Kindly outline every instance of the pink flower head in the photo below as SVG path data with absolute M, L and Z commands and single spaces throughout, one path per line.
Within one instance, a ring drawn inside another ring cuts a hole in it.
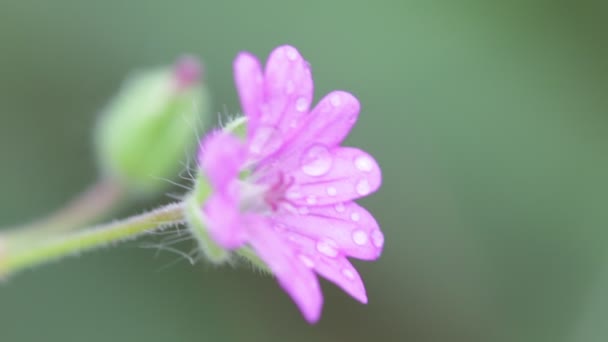
M 224 248 L 233 249 L 249 245 L 269 267 L 281 285 L 293 299 L 309 322 L 315 322 L 319 319 L 322 305 L 322 296 L 316 273 L 333 282 L 357 300 L 366 303 L 367 298 L 362 279 L 346 257 L 370 260 L 378 258 L 383 247 L 384 237 L 372 215 L 353 201 L 374 192 L 381 184 L 381 172 L 375 160 L 368 154 L 358 149 L 339 146 L 356 122 L 360 107 L 358 100 L 352 94 L 342 91 L 334 91 L 325 96 L 312 111 L 313 83 L 309 65 L 293 46 L 280 46 L 271 53 L 264 71 L 257 59 L 249 53 L 240 53 L 234 62 L 235 80 L 247 124 L 246 142 L 226 132 L 214 132 L 203 141 L 199 161 L 213 188 L 213 192 L 203 208 L 211 237 Z

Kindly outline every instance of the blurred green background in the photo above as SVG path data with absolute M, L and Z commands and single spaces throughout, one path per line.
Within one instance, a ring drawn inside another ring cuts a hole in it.
M 131 69 L 167 64 L 186 51 L 201 56 L 206 64 L 206 78 L 214 94 L 214 112 L 219 117 L 240 110 L 232 80 L 231 60 L 239 50 L 248 50 L 265 58 L 273 47 L 285 43 L 296 45 L 313 66 L 317 99 L 332 89 L 347 89 L 362 101 L 360 121 L 346 142 L 372 152 L 384 170 L 384 185 L 379 192 L 361 202 L 375 214 L 386 235 L 385 251 L 379 262 L 355 262 L 366 282 L 370 305 L 361 305 L 324 281 L 325 307 L 321 323 L 310 327 L 274 281 L 243 268 L 191 265 L 184 260 L 165 268 L 178 256 L 140 248 L 144 241 L 90 253 L 22 273 L 0 285 L 0 341 L 586 341 L 608 340 L 608 85 L 608 12 L 603 1 L 517 1 L 513 2 L 459 1 L 222 1 L 20 1 L 0 0 L 0 227 L 26 221 L 54 210 L 97 178 L 90 136 L 98 113 Z M 128 212 L 136 212 L 170 200 L 164 197 Z

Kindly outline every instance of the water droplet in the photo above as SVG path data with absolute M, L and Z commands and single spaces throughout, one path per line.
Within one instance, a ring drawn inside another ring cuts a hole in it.
M 307 267 L 309 268 L 313 268 L 314 267 L 314 263 L 308 256 L 301 254 L 299 254 L 298 257 L 303 264 Z
M 289 199 L 294 200 L 302 198 L 304 196 L 297 190 L 299 189 L 291 189 L 286 192 L 286 198 Z
M 296 233 L 291 232 L 287 232 L 286 235 L 288 240 L 292 242 L 298 243 L 302 243 L 302 236 Z
M 372 243 L 378 248 L 382 248 L 384 243 L 384 237 L 381 231 L 377 229 L 371 233 Z
M 276 128 L 269 126 L 260 126 L 254 136 L 250 145 L 250 151 L 255 154 L 262 155 L 268 155 L 274 152 L 279 149 L 283 142 L 280 134 Z
M 314 196 L 311 195 L 306 198 L 306 202 L 311 205 L 313 205 L 317 203 L 317 200 L 315 196 Z
M 337 189 L 334 187 L 328 187 L 326 190 L 327 194 L 330 196 L 336 196 L 337 194 Z
M 286 55 L 289 60 L 294 61 L 298 59 L 298 53 L 295 48 L 291 47 L 286 47 Z
M 357 230 L 352 233 L 352 238 L 356 245 L 362 246 L 365 245 L 368 241 L 368 236 L 366 232 L 362 230 Z
M 286 86 L 285 91 L 287 95 L 292 94 L 294 92 L 295 88 L 294 82 L 292 80 L 288 80 L 286 84 Z
M 359 156 L 355 159 L 355 167 L 360 171 L 367 172 L 371 172 L 374 166 L 374 164 L 372 160 L 368 156 L 363 155 Z
M 301 97 L 296 100 L 296 110 L 299 112 L 305 112 L 308 108 L 308 106 L 309 104 L 307 99 L 303 97 Z
M 335 242 L 332 240 L 327 239 L 317 242 L 316 247 L 317 251 L 329 257 L 335 257 L 338 255 L 338 251 L 335 246 L 336 246 Z
M 327 147 L 320 145 L 314 145 L 308 149 L 304 152 L 300 161 L 303 172 L 310 176 L 320 176 L 326 174 L 330 169 L 332 165 L 333 161 L 332 157 Z
M 334 107 L 338 107 L 340 106 L 342 102 L 341 98 L 339 94 L 333 94 L 330 98 L 330 102 Z
M 356 212 L 352 212 L 350 216 L 352 221 L 357 222 L 360 220 L 360 214 Z
M 356 188 L 357 193 L 362 196 L 366 195 L 370 193 L 371 189 L 369 182 L 365 179 L 362 179 L 357 183 Z
M 308 207 L 301 207 L 298 209 L 298 213 L 301 215 L 306 215 L 310 212 L 309 211 Z
M 334 206 L 336 207 L 334 207 L 337 212 L 341 213 L 345 211 L 345 207 L 343 203 L 339 203 Z
M 297 208 L 296 208 L 292 205 L 291 204 L 284 201 L 280 203 L 280 207 L 287 211 L 288 212 L 293 214 L 297 214 L 299 213 Z
M 353 280 L 355 279 L 355 275 L 353 271 L 347 268 L 345 268 L 342 270 L 342 274 L 347 278 L 351 280 Z

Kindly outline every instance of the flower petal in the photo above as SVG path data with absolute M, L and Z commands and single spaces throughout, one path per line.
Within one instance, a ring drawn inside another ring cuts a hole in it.
M 276 48 L 270 55 L 265 70 L 264 86 L 265 94 L 265 102 L 268 106 L 268 112 L 263 114 L 265 114 L 263 122 L 276 127 L 285 135 L 301 124 L 301 118 L 308 114 L 313 95 L 313 82 L 309 65 L 295 48 L 291 46 L 286 45 Z
M 381 184 L 381 170 L 373 157 L 360 149 L 345 147 L 338 147 L 329 149 L 322 145 L 313 145 L 298 155 L 299 162 L 281 166 L 284 172 L 294 178 L 294 185 L 287 190 L 286 197 L 294 204 L 300 206 L 331 205 L 350 201 L 354 199 L 366 196 L 378 189 Z
M 241 52 L 236 58 L 233 64 L 235 82 L 241 103 L 241 106 L 244 114 L 248 119 L 248 124 L 249 132 L 254 132 L 260 119 L 263 99 L 263 78 L 262 69 L 259 60 L 254 56 L 246 52 Z
M 227 249 L 234 249 L 243 245 L 246 237 L 241 216 L 238 210 L 238 198 L 225 193 L 215 193 L 207 199 L 203 208 L 205 220 L 209 233 L 217 244 Z
M 368 300 L 363 282 L 359 274 L 349 261 L 345 258 L 332 259 L 325 257 L 321 257 L 317 256 L 314 268 L 317 273 L 338 286 L 354 298 L 362 303 L 367 304 Z
M 285 45 L 279 47 L 272 51 L 267 62 L 264 75 L 264 85 L 263 102 L 260 108 L 260 121 L 250 129 L 250 149 L 255 158 L 259 160 L 272 154 L 280 148 L 290 135 L 297 131 L 298 126 L 302 125 L 303 117 L 308 114 L 313 95 L 313 82 L 310 69 L 308 64 L 294 47 Z
M 201 142 L 198 155 L 199 165 L 210 180 L 214 189 L 218 189 L 225 188 L 232 180 L 236 178 L 247 156 L 244 144 L 239 139 L 232 135 L 221 131 L 217 131 L 207 135 L 207 137 Z
M 324 97 L 307 117 L 306 121 L 298 131 L 285 145 L 281 151 L 281 161 L 295 152 L 309 147 L 314 144 L 324 145 L 330 149 L 340 144 L 348 134 L 357 120 L 360 109 L 359 101 L 350 93 L 342 91 L 333 91 Z
M 232 186 L 237 178 L 241 167 L 245 161 L 246 153 L 243 143 L 237 138 L 224 132 L 218 131 L 208 135 L 201 144 L 198 157 L 200 166 L 209 180 L 214 191 L 205 203 L 203 209 L 210 234 L 218 244 L 226 248 L 236 248 L 244 243 L 244 232 L 238 210 L 239 206 L 238 190 Z
M 296 232 L 284 229 L 283 234 L 290 245 L 296 249 L 298 259 L 306 266 L 313 269 L 322 276 L 331 281 L 337 285 L 354 298 L 363 303 L 367 303 L 367 298 L 364 285 L 357 271 L 343 255 L 330 253 L 331 249 L 330 245 L 324 245 L 315 240 Z
M 377 222 L 367 210 L 353 202 L 350 202 L 333 206 L 311 207 L 296 214 L 287 212 L 275 216 L 274 222 L 288 231 L 292 231 L 308 237 L 318 242 L 334 246 L 336 250 L 348 256 L 366 260 L 374 260 L 378 258 L 382 251 L 384 239 Z M 329 256 L 336 254 L 330 251 Z
M 258 255 L 269 267 L 277 278 L 278 282 L 283 288 L 292 298 L 298 306 L 306 320 L 312 323 L 316 322 L 320 318 L 323 300 L 321 291 L 317 277 L 312 270 L 311 270 L 299 260 L 293 248 L 284 241 L 271 227 L 270 223 L 262 219 L 249 222 L 250 237 L 249 242 Z

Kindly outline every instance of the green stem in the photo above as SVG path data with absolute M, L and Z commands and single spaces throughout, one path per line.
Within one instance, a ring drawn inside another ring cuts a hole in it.
M 75 254 L 112 243 L 132 239 L 152 230 L 183 223 L 184 215 L 182 203 L 168 205 L 147 213 L 116 222 L 50 238 L 34 240 L 30 237 L 24 238 L 18 235 L 0 236 L 0 276 L 6 276 L 20 270 Z

